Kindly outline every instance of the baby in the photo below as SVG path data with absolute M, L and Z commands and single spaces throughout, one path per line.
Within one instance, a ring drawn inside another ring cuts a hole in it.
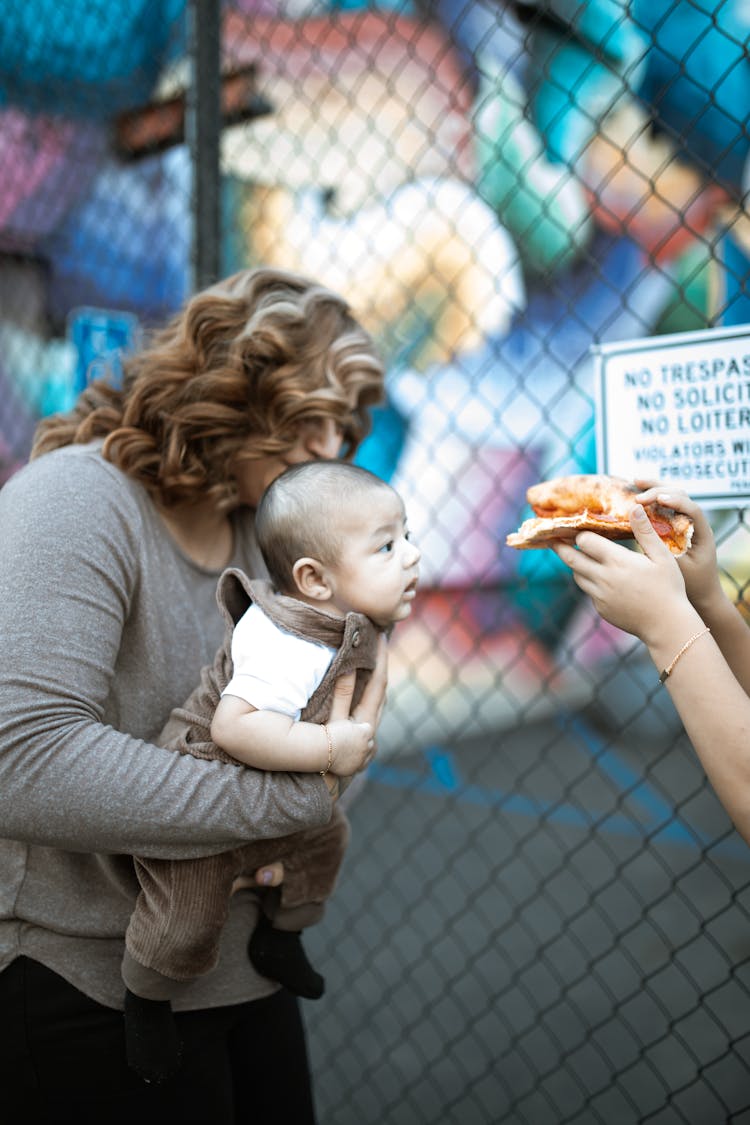
M 173 712 L 159 742 L 178 751 L 266 770 L 320 773 L 335 796 L 339 783 L 365 767 L 374 753 L 373 728 L 348 717 L 362 696 L 392 626 L 409 615 L 416 592 L 420 552 L 408 538 L 403 502 L 390 486 L 370 472 L 342 461 L 320 461 L 291 466 L 269 486 L 256 511 L 256 533 L 271 581 L 250 581 L 240 570 L 228 569 L 221 577 L 216 597 L 228 626 L 225 641 L 186 704 Z M 287 837 L 263 840 L 218 855 L 180 862 L 135 858 L 141 890 L 127 931 L 123 975 L 126 985 L 126 1031 L 129 1063 L 147 1079 L 162 1078 L 176 1067 L 180 1051 L 169 1004 L 186 982 L 214 967 L 232 888 L 274 860 L 284 862 L 284 883 L 264 893 L 259 920 L 247 951 L 258 972 L 303 997 L 316 998 L 323 994 L 324 980 L 307 961 L 299 931 L 319 919 L 339 873 L 349 833 L 347 820 L 337 805 L 328 824 Z M 334 691 L 343 678 L 354 679 L 352 702 Z

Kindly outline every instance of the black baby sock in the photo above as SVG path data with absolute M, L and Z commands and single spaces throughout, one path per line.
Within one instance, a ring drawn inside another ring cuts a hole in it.
M 325 984 L 324 979 L 312 966 L 308 960 L 302 945 L 300 933 L 275 929 L 265 915 L 261 914 L 259 921 L 249 941 L 248 952 L 251 962 L 260 974 L 281 984 L 294 994 L 307 999 L 318 999 L 323 995 Z
M 125 1030 L 128 1065 L 146 1081 L 157 1083 L 168 1079 L 179 1070 L 181 1050 L 174 1015 L 169 1002 L 143 998 L 127 990 L 125 997 Z

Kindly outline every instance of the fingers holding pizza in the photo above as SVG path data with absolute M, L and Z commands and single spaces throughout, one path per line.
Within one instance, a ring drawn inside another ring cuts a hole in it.
M 571 570 L 576 583 L 588 596 L 603 619 L 643 640 L 655 667 L 654 686 L 665 685 L 704 768 L 719 797 L 745 840 L 750 844 L 750 782 L 748 778 L 747 733 L 750 722 L 750 635 L 743 617 L 720 585 L 711 527 L 699 507 L 682 492 L 640 479 L 628 488 L 630 534 L 642 549 L 630 550 L 598 530 L 578 530 L 566 541 L 548 527 L 546 541 L 534 545 L 549 545 Z M 654 504 L 690 522 L 690 545 L 678 555 L 653 518 Z M 538 520 L 569 520 L 576 515 L 537 515 Z
M 574 580 L 581 590 L 590 597 L 597 612 L 606 620 L 620 629 L 638 636 L 648 644 L 657 638 L 663 627 L 664 615 L 673 610 L 677 613 L 682 602 L 687 606 L 685 583 L 677 560 L 661 537 L 641 505 L 635 505 L 631 514 L 631 537 L 637 539 L 642 551 L 635 552 L 593 531 L 583 531 L 577 535 L 575 543 L 559 540 L 549 544 L 572 572 Z
M 643 503 L 654 529 L 673 555 L 679 557 L 686 553 L 691 545 L 694 528 L 693 520 L 683 512 L 667 507 L 654 496 L 644 501 L 638 485 L 619 478 L 602 474 L 579 474 L 551 479 L 532 486 L 527 490 L 527 499 L 535 516 L 523 522 L 518 531 L 507 535 L 506 544 L 516 549 L 531 549 L 549 546 L 551 541 L 563 539 L 574 540 L 580 531 L 589 530 L 609 539 L 634 539 L 630 517 L 637 502 Z
M 656 502 L 684 515 L 692 522 L 693 528 L 690 549 L 678 559 L 690 601 L 701 613 L 723 597 L 719 575 L 715 540 L 711 526 L 701 507 L 682 490 L 671 490 L 661 483 L 638 478 L 634 483 L 640 490 L 635 500 L 645 506 Z
M 710 616 L 724 597 L 720 583 L 713 532 L 701 507 L 681 490 L 666 490 L 662 483 L 641 479 L 632 482 L 600 474 L 580 474 L 542 482 L 529 488 L 526 496 L 535 514 L 505 541 L 519 550 L 550 546 L 570 568 L 579 587 L 591 597 L 598 612 L 614 625 L 642 636 L 648 634 L 661 609 L 685 597 L 701 615 Z M 641 552 L 627 550 L 611 540 L 636 539 Z

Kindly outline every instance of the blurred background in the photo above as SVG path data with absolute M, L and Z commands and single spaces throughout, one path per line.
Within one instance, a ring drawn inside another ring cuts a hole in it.
M 593 346 L 750 322 L 749 6 L 746 0 L 383 0 L 25 0 L 0 14 L 0 485 L 25 463 L 36 421 L 69 406 L 91 375 L 116 371 L 120 356 L 204 283 L 248 265 L 279 264 L 313 275 L 348 296 L 388 363 L 388 398 L 356 459 L 398 487 L 423 554 L 422 590 L 411 618 L 395 631 L 380 757 L 348 799 L 354 839 L 337 895 L 309 943 L 328 980 L 326 998 L 305 1008 L 322 1125 L 523 1125 L 750 1122 L 750 855 L 711 792 L 641 645 L 599 623 L 552 552 L 506 550 L 504 537 L 527 516 L 525 489 L 544 477 L 596 470 Z M 746 515 L 741 508 L 712 513 L 725 586 L 742 613 L 750 563 Z

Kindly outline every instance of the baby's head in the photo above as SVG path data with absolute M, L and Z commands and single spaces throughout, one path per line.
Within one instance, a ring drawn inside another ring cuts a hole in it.
M 362 612 L 383 627 L 409 615 L 416 588 L 420 552 L 408 538 L 403 502 L 391 486 L 367 470 L 342 461 L 316 461 L 292 466 L 275 479 L 263 495 L 256 511 L 256 533 L 273 585 L 278 591 L 301 599 L 342 617 L 349 611 Z

